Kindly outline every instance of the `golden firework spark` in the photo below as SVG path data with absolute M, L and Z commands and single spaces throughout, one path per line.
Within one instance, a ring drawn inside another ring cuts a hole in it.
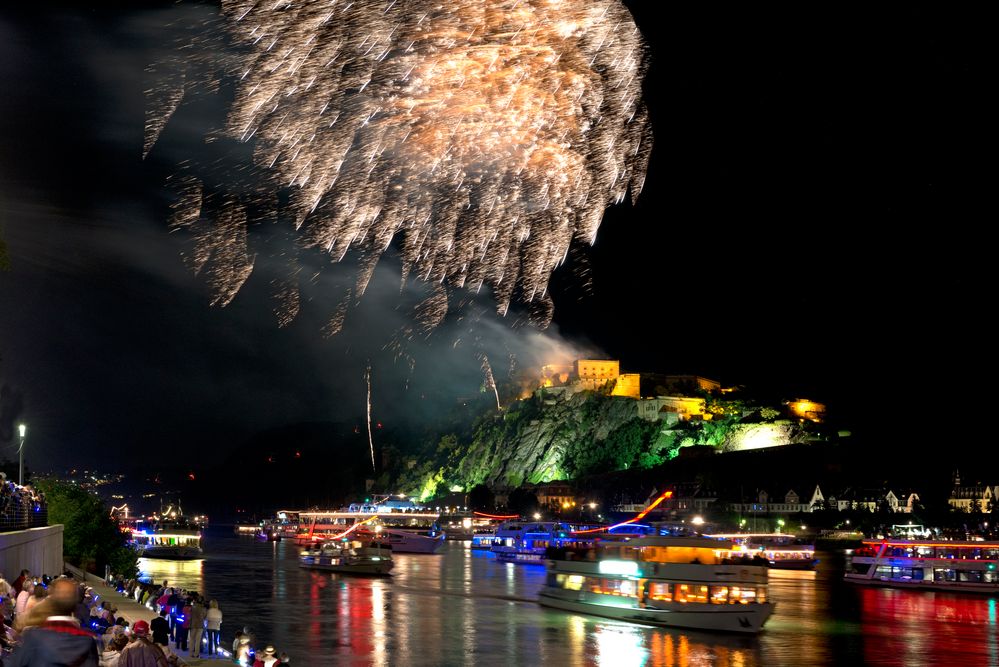
M 540 320 L 551 320 L 548 281 L 574 241 L 593 242 L 605 208 L 640 192 L 651 145 L 649 124 L 641 95 L 646 53 L 637 26 L 620 0 L 323 0 L 287 1 L 222 0 L 223 22 L 239 56 L 235 97 L 224 129 L 227 135 L 254 145 L 253 162 L 268 178 L 270 193 L 290 187 L 292 215 L 302 246 L 322 249 L 338 262 L 351 252 L 361 259 L 352 297 L 362 297 L 380 255 L 395 242 L 402 252 L 404 282 L 412 275 L 450 294 L 454 289 L 491 290 L 503 315 L 513 301 L 530 304 Z M 204 219 L 199 186 L 188 183 L 175 215 L 176 224 L 191 228 L 197 245 L 193 266 L 210 268 L 209 282 L 219 303 L 231 301 L 253 268 L 239 203 L 226 202 L 217 221 Z M 147 127 L 147 151 L 180 102 L 180 97 L 159 91 Z M 437 293 L 424 304 L 421 319 L 432 324 L 442 321 L 449 302 Z M 297 313 L 297 287 L 292 279 L 278 290 L 290 306 L 280 309 L 282 325 Z M 339 308 L 327 330 L 338 331 L 344 318 Z

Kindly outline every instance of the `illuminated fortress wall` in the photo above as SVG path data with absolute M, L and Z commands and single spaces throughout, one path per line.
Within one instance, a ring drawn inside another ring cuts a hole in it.
M 711 415 L 705 412 L 705 399 L 697 397 L 659 396 L 639 401 L 638 416 L 649 421 L 664 421 L 671 423 L 693 419 L 708 419 Z
M 637 399 L 641 399 L 640 382 L 640 374 L 634 373 L 622 374 L 618 376 L 612 394 L 614 396 L 622 396 Z

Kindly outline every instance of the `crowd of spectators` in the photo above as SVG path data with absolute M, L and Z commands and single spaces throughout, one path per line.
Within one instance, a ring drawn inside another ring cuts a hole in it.
M 5 473 L 0 472 L 0 532 L 43 526 L 47 524 L 47 509 L 44 496 L 41 491 L 29 485 L 21 486 L 8 480 Z

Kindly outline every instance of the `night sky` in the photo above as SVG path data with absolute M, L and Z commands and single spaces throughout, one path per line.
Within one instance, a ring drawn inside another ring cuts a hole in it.
M 412 342 L 413 368 L 382 349 L 408 317 L 399 307 L 397 262 L 383 261 L 365 298 L 335 338 L 319 334 L 326 311 L 308 304 L 292 326 L 279 330 L 270 309 L 266 267 L 254 274 L 230 307 L 210 308 L 208 290 L 181 262 L 184 240 L 167 232 L 166 168 L 160 160 L 141 160 L 147 63 L 172 46 L 170 22 L 211 15 L 211 4 L 168 3 L 89 10 L 63 5 L 0 9 L 0 218 L 13 269 L 0 275 L 0 383 L 24 395 L 20 418 L 29 423 L 29 466 L 46 470 L 77 464 L 122 470 L 149 460 L 189 466 L 218 461 L 259 430 L 304 421 L 362 422 L 364 363 L 373 363 L 376 417 L 395 424 L 445 411 L 457 398 L 477 393 L 482 380 L 477 351 L 489 352 L 497 376 L 504 376 L 511 353 L 521 366 L 543 359 L 552 347 L 564 345 L 621 359 L 623 370 L 694 373 L 819 400 L 874 449 L 888 456 L 945 446 L 957 453 L 983 447 L 975 387 L 987 379 L 989 326 L 994 303 L 986 258 L 990 208 L 983 207 L 987 84 L 982 43 L 965 32 L 977 19 L 908 9 L 881 12 L 802 6 L 766 14 L 759 9 L 677 8 L 636 0 L 628 3 L 651 47 L 652 68 L 645 86 L 656 135 L 652 161 L 641 201 L 608 210 L 593 248 L 578 248 L 554 277 L 555 322 L 542 334 L 516 323 L 518 318 L 449 321 L 426 340 Z M 178 122 L 199 123 L 219 110 L 196 104 Z

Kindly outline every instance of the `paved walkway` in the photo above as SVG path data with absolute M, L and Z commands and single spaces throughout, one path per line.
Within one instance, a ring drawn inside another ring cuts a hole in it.
M 79 579 L 85 581 L 87 585 L 93 588 L 99 599 L 110 600 L 117 610 L 117 615 L 123 617 L 128 621 L 130 626 L 140 619 L 149 622 L 158 615 L 152 610 L 130 598 L 122 595 L 104 583 L 103 579 L 67 565 L 66 567 Z M 188 652 L 173 649 L 176 654 L 182 658 L 185 663 L 192 666 L 216 664 L 220 662 L 227 662 L 228 658 L 220 656 L 216 659 L 202 658 L 198 659 L 190 658 Z

